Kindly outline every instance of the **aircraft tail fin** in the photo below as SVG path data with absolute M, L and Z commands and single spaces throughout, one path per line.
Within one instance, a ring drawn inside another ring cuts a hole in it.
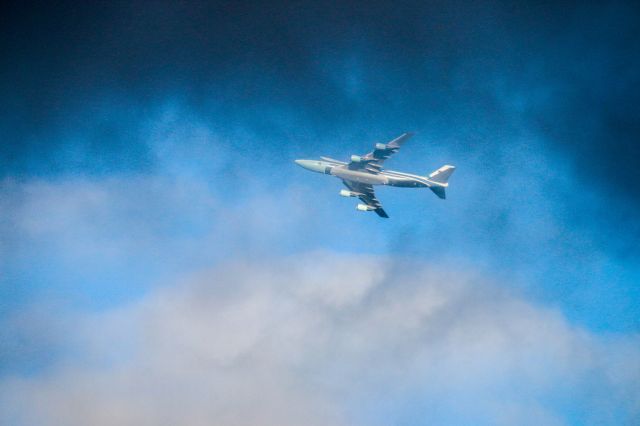
M 446 199 L 446 194 L 445 189 L 448 185 L 448 180 L 452 174 L 455 170 L 455 167 L 450 165 L 445 165 L 428 175 L 428 179 L 434 183 L 430 188 L 438 197 L 442 199 Z
M 446 186 L 449 178 L 455 170 L 455 167 L 450 165 L 445 165 L 428 175 L 429 180 L 442 184 Z

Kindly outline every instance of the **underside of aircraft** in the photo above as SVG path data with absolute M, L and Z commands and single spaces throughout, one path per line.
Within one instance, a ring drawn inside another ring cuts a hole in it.
M 423 188 L 430 188 L 440 199 L 445 199 L 448 180 L 456 167 L 449 165 L 444 165 L 427 176 L 423 176 L 383 169 L 382 165 L 386 160 L 399 150 L 402 145 L 411 137 L 413 133 L 405 133 L 385 144 L 376 143 L 373 151 L 361 156 L 357 155 L 351 155 L 349 163 L 322 156 L 319 160 L 295 160 L 296 163 L 306 169 L 316 172 L 331 175 L 341 179 L 343 183 L 347 188 L 340 191 L 340 195 L 347 197 L 358 197 L 362 203 L 357 205 L 356 209 L 360 211 L 373 211 L 379 216 L 385 218 L 389 217 L 374 193 L 374 185 L 383 185 L 400 187 Z

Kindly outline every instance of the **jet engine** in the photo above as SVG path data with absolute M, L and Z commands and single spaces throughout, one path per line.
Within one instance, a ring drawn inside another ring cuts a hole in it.
M 375 145 L 375 149 L 378 150 L 387 150 L 387 145 L 382 143 L 376 143 Z
M 351 155 L 351 158 L 350 158 L 352 162 L 362 162 L 363 160 L 361 156 L 355 155 Z
M 340 192 L 340 195 L 344 197 L 356 197 L 359 195 L 351 191 L 344 189 L 343 188 Z
M 364 204 L 357 204 L 356 209 L 360 211 L 370 211 L 375 210 L 375 208 L 371 206 Z

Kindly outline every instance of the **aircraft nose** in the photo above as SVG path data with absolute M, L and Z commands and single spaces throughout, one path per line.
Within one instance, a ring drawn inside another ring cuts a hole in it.
M 295 160 L 295 163 L 307 170 L 311 170 L 310 171 L 322 173 L 325 169 L 322 162 L 315 160 L 310 160 L 298 159 L 300 160 Z

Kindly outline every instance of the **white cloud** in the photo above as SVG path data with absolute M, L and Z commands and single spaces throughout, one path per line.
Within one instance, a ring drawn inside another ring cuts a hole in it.
M 630 424 L 640 419 L 640 351 L 637 336 L 602 337 L 570 325 L 558 311 L 543 308 L 502 290 L 497 283 L 455 268 L 381 258 L 315 252 L 300 256 L 232 262 L 186 277 L 175 285 L 156 289 L 139 302 L 107 313 L 80 316 L 68 333 L 76 336 L 69 348 L 74 354 L 46 374 L 4 380 L 0 385 L 0 423 L 52 425 L 153 425 L 422 424 L 528 424 L 604 423 Z
M 39 305 L 2 319 L 0 356 L 37 358 L 47 346 L 66 356 L 51 367 L 27 377 L 4 377 L 0 383 L 0 424 L 94 425 L 415 424 L 622 424 L 640 420 L 640 342 L 636 335 L 602 336 L 569 324 L 560 311 L 545 308 L 506 291 L 513 283 L 496 281 L 543 267 L 558 269 L 560 256 L 550 263 L 543 250 L 562 232 L 561 246 L 571 240 L 538 189 L 532 193 L 526 179 L 510 191 L 494 191 L 500 201 L 474 202 L 474 178 L 458 190 L 468 192 L 464 203 L 430 204 L 428 242 L 414 219 L 425 211 L 405 207 L 406 222 L 376 223 L 381 232 L 371 232 L 371 218 L 346 213 L 338 218 L 323 189 L 289 182 L 275 188 L 247 181 L 241 187 L 211 186 L 211 181 L 173 164 L 172 148 L 157 153 L 169 174 L 145 176 L 115 176 L 107 179 L 71 178 L 57 181 L 0 182 L 0 270 L 12 266 L 30 287 L 60 287 L 37 295 L 55 307 Z M 138 285 L 148 292 L 140 301 L 102 313 L 63 315 L 59 300 L 49 302 L 50 294 L 76 302 L 93 289 L 89 299 L 108 299 L 115 286 L 131 300 L 143 292 L 131 291 Z M 438 265 L 398 260 L 414 252 L 429 253 L 444 248 L 460 254 L 463 264 Z M 402 254 L 397 257 L 369 257 L 321 252 L 285 257 L 286 253 L 324 246 L 347 251 L 359 246 Z M 480 251 L 500 260 L 502 278 L 480 276 L 468 262 Z M 515 244 L 498 244 L 490 224 L 499 211 L 513 212 L 514 220 L 499 226 Z M 534 268 L 503 266 L 505 252 L 534 252 Z M 212 263 L 217 267 L 173 281 L 174 276 Z M 7 344 L 17 337 L 26 339 L 27 344 Z M 159 132 L 173 127 L 170 119 Z M 237 198 L 224 193 L 242 191 Z M 582 268 L 591 262 L 572 262 Z

